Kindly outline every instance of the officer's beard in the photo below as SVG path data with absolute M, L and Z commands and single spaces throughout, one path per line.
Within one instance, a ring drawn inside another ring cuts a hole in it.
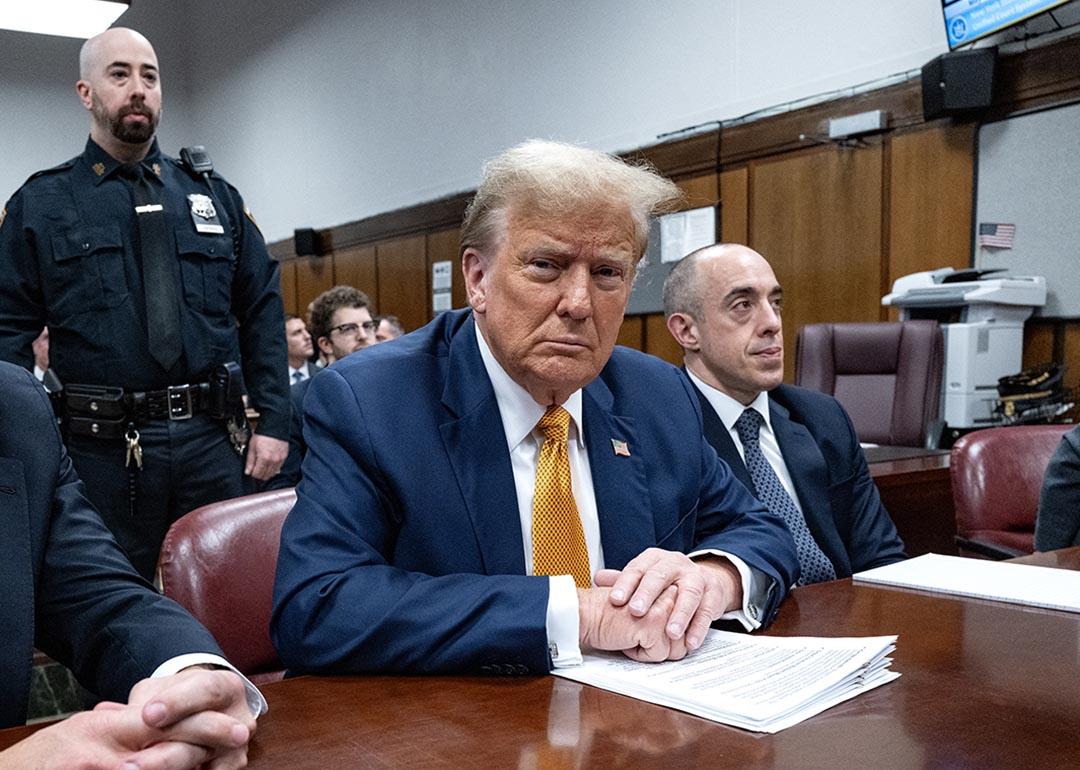
M 149 142 L 153 137 L 160 120 L 160 112 L 154 115 L 141 100 L 121 107 L 115 115 L 109 115 L 106 109 L 95 94 L 92 98 L 92 113 L 96 121 L 100 124 L 108 126 L 110 133 L 118 140 L 126 143 L 140 145 Z M 129 124 L 124 121 L 125 116 L 139 114 L 147 118 L 146 123 L 139 123 Z

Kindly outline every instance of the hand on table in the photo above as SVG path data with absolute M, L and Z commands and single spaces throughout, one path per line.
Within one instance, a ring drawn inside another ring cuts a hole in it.
M 166 740 L 204 748 L 208 752 L 209 770 L 223 770 L 245 766 L 248 741 L 256 729 L 256 721 L 247 704 L 245 689 L 240 677 L 228 670 L 192 667 L 172 676 L 142 680 L 130 691 L 128 708 L 139 708 L 143 722 L 161 733 Z
M 132 689 L 129 705 L 103 701 L 92 711 L 82 712 L 41 730 L 0 754 L 0 768 L 31 768 L 45 770 L 74 767 L 115 770 L 181 770 L 203 766 L 215 770 L 229 770 L 246 766 L 247 743 L 255 728 L 255 721 L 247 707 L 243 683 L 230 671 L 193 669 L 168 677 L 143 680 Z
M 676 589 L 674 602 L 665 624 L 665 632 L 669 640 L 681 642 L 689 652 L 700 647 L 712 622 L 742 604 L 742 583 L 738 571 L 730 561 L 722 557 L 708 556 L 694 561 L 682 553 L 650 548 L 630 561 L 623 570 L 600 570 L 594 579 L 598 587 L 610 588 L 609 599 L 615 607 L 626 607 L 633 617 L 642 618 L 652 611 L 659 599 L 671 589 Z
M 631 615 L 628 607 L 615 605 L 610 599 L 610 588 L 578 589 L 579 609 L 579 642 L 582 649 L 621 651 L 630 658 L 643 662 L 654 662 L 683 659 L 687 651 L 682 639 L 672 639 L 665 633 L 665 627 L 676 600 L 677 589 L 673 585 L 662 592 L 642 616 Z

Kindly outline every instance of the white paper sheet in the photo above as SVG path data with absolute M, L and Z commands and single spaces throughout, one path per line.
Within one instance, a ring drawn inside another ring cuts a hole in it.
M 1080 612 L 1080 572 L 1032 565 L 930 554 L 858 573 L 852 576 L 855 582 L 874 583 L 1073 612 Z
M 713 630 L 700 649 L 683 660 L 656 664 L 638 663 L 620 654 L 587 654 L 581 667 L 555 669 L 556 675 L 749 730 L 773 733 L 795 724 L 834 705 L 897 678 L 899 674 L 890 670 L 888 654 L 895 648 L 896 636 L 857 638 L 759 637 Z
M 669 263 L 678 261 L 692 251 L 716 243 L 716 209 L 711 206 L 660 216 L 661 262 Z

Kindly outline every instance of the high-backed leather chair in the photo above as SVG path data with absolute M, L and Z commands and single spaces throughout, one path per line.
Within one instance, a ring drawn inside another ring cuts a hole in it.
M 938 418 L 943 362 L 943 341 L 941 331 L 936 321 L 921 320 L 898 323 L 846 323 L 805 325 L 797 335 L 795 384 L 834 396 L 850 415 L 860 442 L 900 446 L 925 446 L 928 428 Z
M 203 506 L 178 519 L 167 532 L 158 561 L 158 579 L 163 593 L 183 606 L 211 632 L 232 664 L 257 684 L 283 678 L 283 666 L 269 638 L 272 593 L 281 529 L 286 515 L 295 503 L 295 491 L 290 488 L 256 494 Z
M 1034 549 L 1034 532 L 1040 492 L 1047 466 L 1063 435 L 1073 425 L 1028 425 L 992 428 L 963 435 L 951 449 L 950 472 L 957 528 L 957 542 L 961 555 L 1000 559 L 1032 553 Z

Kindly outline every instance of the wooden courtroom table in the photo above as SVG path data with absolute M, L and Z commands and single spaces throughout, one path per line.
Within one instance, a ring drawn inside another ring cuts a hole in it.
M 949 471 L 949 452 L 941 450 L 881 446 L 866 448 L 865 452 L 871 474 L 878 488 L 884 505 L 895 524 L 909 556 L 916 556 L 931 552 L 952 555 L 958 554 L 955 543 L 956 526 Z
M 892 588 L 863 586 L 843 580 L 797 589 L 786 602 L 769 634 L 833 636 L 899 634 L 893 667 L 902 677 L 775 735 L 754 734 L 551 676 L 519 678 L 426 677 L 303 677 L 263 686 L 271 711 L 261 719 L 250 753 L 252 768 L 504 768 L 651 766 L 692 767 L 740 766 L 818 768 L 871 767 L 1076 767 L 1080 761 L 1080 615 Z M 1080 548 L 1024 559 L 1036 563 L 1080 570 Z M 0 731 L 0 746 L 9 745 L 31 728 Z

